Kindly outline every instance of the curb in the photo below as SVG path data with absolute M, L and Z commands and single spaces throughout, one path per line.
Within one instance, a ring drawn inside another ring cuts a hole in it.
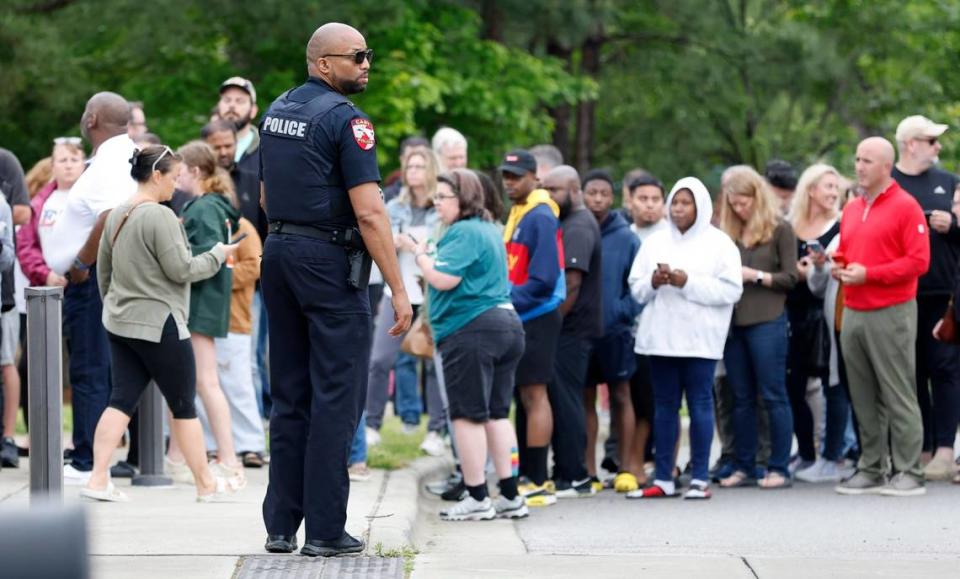
M 417 458 L 409 466 L 399 470 L 387 472 L 380 498 L 370 521 L 367 543 L 368 554 L 374 554 L 376 547 L 379 543 L 383 552 L 414 546 L 414 540 L 421 497 L 420 489 L 425 480 L 442 476 L 453 468 L 453 461 L 450 456 L 432 457 Z

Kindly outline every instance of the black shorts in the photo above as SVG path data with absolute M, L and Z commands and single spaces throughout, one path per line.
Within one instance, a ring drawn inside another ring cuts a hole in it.
M 653 388 L 650 373 L 650 365 L 648 356 L 639 354 L 634 354 L 635 358 L 635 371 L 630 381 L 631 391 L 631 398 L 634 408 L 636 419 L 646 419 L 652 423 L 654 416 Z
M 173 317 L 169 316 L 164 326 L 160 343 L 118 336 L 108 332 L 111 355 L 112 385 L 109 406 L 131 417 L 136 409 L 143 394 L 151 380 L 155 381 L 175 419 L 190 419 L 198 417 L 195 406 L 196 388 L 196 368 L 193 350 L 189 338 L 181 340 Z
M 587 375 L 587 386 L 595 386 L 599 384 L 606 384 L 610 386 L 629 381 L 633 375 L 636 367 L 634 349 L 634 339 L 628 329 L 620 333 L 607 336 L 592 341 L 592 350 Z
M 537 384 L 547 384 L 553 380 L 557 343 L 562 326 L 562 317 L 558 309 L 523 323 L 523 328 L 525 335 L 525 350 L 516 371 L 516 386 L 523 386 Z
M 514 390 L 514 377 L 519 360 L 523 354 L 524 342 L 522 325 L 514 310 L 496 307 L 488 310 L 438 343 L 443 363 L 443 377 L 449 405 L 448 411 L 451 419 L 467 419 L 479 423 L 508 417 Z

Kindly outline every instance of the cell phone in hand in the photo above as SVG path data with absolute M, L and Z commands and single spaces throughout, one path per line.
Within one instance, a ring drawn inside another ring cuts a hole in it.
M 657 266 L 658 270 L 665 272 L 669 272 L 670 271 L 670 267 L 668 264 L 664 263 L 657 263 Z
M 238 236 L 230 241 L 230 244 L 238 244 L 248 236 L 248 233 L 243 233 Z
M 821 255 L 825 252 L 825 250 L 821 243 L 817 240 L 814 240 L 807 243 L 807 248 L 812 252 Z

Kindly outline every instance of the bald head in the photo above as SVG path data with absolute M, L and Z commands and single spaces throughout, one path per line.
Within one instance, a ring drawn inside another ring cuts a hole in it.
M 127 100 L 118 94 L 111 92 L 100 92 L 93 95 L 87 102 L 81 121 L 81 131 L 95 149 L 104 141 L 110 138 L 127 132 L 127 127 L 130 120 L 131 108 Z
M 307 45 L 306 52 L 306 57 L 309 68 L 315 67 L 317 59 L 329 54 L 348 54 L 352 45 L 359 43 L 366 45 L 362 34 L 354 28 L 346 24 L 335 22 L 330 22 L 319 27 L 312 35 Z
M 560 165 L 547 172 L 542 181 L 542 188 L 546 189 L 560 208 L 561 220 L 572 210 L 582 205 L 582 197 L 579 172 L 570 165 Z
M 895 149 L 891 142 L 882 137 L 874 136 L 863 140 L 858 146 L 858 152 L 862 150 L 870 153 L 883 162 L 893 163 L 895 159 Z
M 315 31 L 307 44 L 306 55 L 308 74 L 321 79 L 342 94 L 347 95 L 363 92 L 367 86 L 373 51 L 368 51 L 365 39 L 361 33 L 349 25 L 334 22 L 325 24 Z M 357 53 L 367 53 L 360 63 L 356 59 Z
M 889 141 L 881 137 L 868 137 L 858 145 L 856 153 L 856 172 L 859 185 L 869 197 L 874 197 L 886 189 L 891 179 L 891 173 L 895 157 L 895 149 Z

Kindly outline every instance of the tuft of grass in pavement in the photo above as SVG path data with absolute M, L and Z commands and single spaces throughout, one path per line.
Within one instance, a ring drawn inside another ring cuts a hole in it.
M 379 557 L 390 558 L 402 558 L 404 561 L 404 571 L 405 577 L 409 577 L 414 569 L 414 562 L 415 556 L 420 553 L 413 545 L 405 545 L 399 548 L 384 550 L 382 543 L 377 543 L 374 548 L 375 555 Z
M 62 415 L 63 413 L 63 432 L 72 433 L 73 429 L 73 421 L 72 406 L 68 404 L 63 406 Z M 27 430 L 22 409 L 18 413 L 16 427 L 16 434 L 21 435 L 27 434 Z
M 426 433 L 426 420 L 422 421 L 417 430 L 410 434 L 404 434 L 401 420 L 395 416 L 391 416 L 385 419 L 380 431 L 381 441 L 379 445 L 368 447 L 368 458 L 367 462 L 369 467 L 390 470 L 395 470 L 407 466 L 410 462 L 423 454 L 419 447 Z

